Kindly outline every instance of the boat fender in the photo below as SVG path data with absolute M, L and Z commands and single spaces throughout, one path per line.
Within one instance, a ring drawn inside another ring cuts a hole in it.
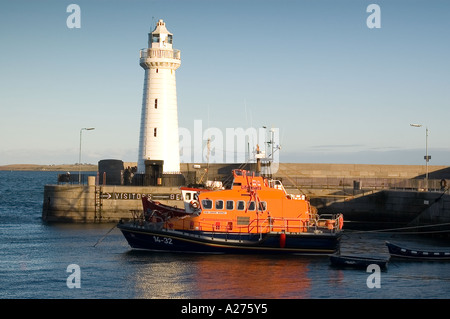
M 280 248 L 284 248 L 286 244 L 286 235 L 284 232 L 280 234 Z
M 190 207 L 195 210 L 199 208 L 199 202 L 194 200 L 193 199 L 190 203 Z
M 344 220 L 343 216 L 341 214 L 339 217 L 339 229 L 341 230 L 343 228 Z

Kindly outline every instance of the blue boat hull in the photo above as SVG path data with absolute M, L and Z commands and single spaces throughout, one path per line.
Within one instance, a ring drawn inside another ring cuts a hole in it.
M 442 251 L 424 250 L 412 249 L 403 247 L 393 244 L 389 242 L 386 242 L 386 246 L 388 247 L 389 252 L 392 257 L 397 258 L 416 260 L 444 261 L 450 261 L 450 251 Z
M 329 255 L 337 251 L 339 247 L 340 237 L 340 233 L 326 233 L 320 234 L 304 233 L 286 234 L 285 239 L 281 239 L 282 234 L 276 233 L 254 234 L 240 234 L 209 232 L 165 230 L 150 229 L 130 223 L 131 224 L 119 224 L 118 227 L 122 232 L 127 241 L 132 248 L 156 251 L 183 252 L 192 253 L 229 253 L 238 254 L 243 253 L 247 254 L 252 253 L 262 254 L 266 253 L 273 254 Z
M 339 267 L 350 268 L 367 269 L 368 266 L 373 265 L 378 265 L 381 269 L 386 270 L 389 262 L 389 258 L 373 258 L 369 257 L 359 256 L 345 255 L 347 256 L 339 255 L 330 255 L 330 261 L 332 266 Z

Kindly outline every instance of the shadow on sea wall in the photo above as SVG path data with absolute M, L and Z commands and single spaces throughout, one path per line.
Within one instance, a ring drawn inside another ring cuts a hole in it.
M 434 232 L 448 229 L 448 225 L 443 225 L 450 223 L 450 195 L 446 191 L 438 192 L 407 191 L 397 190 L 380 190 L 335 200 L 330 197 L 326 199 L 320 198 L 312 199 L 312 204 L 317 206 L 320 213 L 342 213 L 346 222 L 344 227 L 348 229 L 365 230 L 407 228 L 411 231 Z

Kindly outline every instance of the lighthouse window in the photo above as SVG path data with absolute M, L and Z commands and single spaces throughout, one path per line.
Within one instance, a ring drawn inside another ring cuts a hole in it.
M 245 201 L 237 201 L 237 210 L 245 210 Z
M 170 44 L 174 43 L 173 42 L 173 36 L 169 34 L 167 38 L 167 42 Z
M 215 203 L 215 209 L 222 210 L 224 208 L 224 204 L 223 200 L 216 200 Z
M 155 109 L 157 109 L 158 103 L 158 99 L 155 99 L 154 106 Z
M 160 40 L 160 35 L 158 34 L 152 34 L 152 42 L 155 43 L 159 42 Z
M 154 137 L 157 137 L 157 128 L 154 128 Z
M 202 200 L 202 207 L 205 209 L 212 209 L 212 200 L 207 199 L 203 199 L 205 200 Z

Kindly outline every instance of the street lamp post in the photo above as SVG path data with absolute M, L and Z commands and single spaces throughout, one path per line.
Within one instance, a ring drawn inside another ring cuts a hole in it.
M 426 127 L 426 154 L 424 157 L 424 158 L 426 162 L 426 175 L 425 182 L 426 188 L 428 191 L 428 176 L 429 178 L 428 169 L 428 163 L 431 158 L 432 157 L 428 155 L 428 127 Z M 424 125 L 420 124 L 410 124 L 410 126 L 415 127 L 421 127 Z
M 91 127 L 89 128 L 81 128 L 80 131 L 80 136 L 79 153 L 79 159 L 78 163 L 79 167 L 79 184 L 81 184 L 81 154 L 82 136 L 82 131 L 85 130 L 93 130 L 96 128 Z

